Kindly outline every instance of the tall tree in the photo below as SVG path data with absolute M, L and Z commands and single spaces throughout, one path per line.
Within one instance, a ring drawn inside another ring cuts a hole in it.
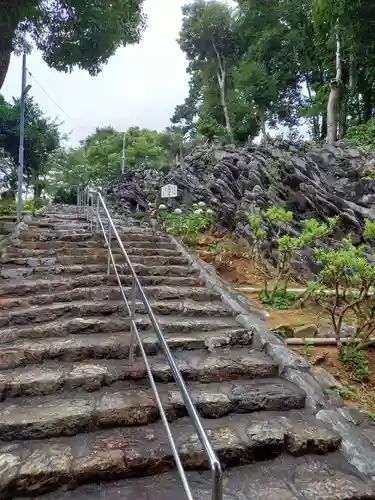
M 241 62 L 237 67 L 234 73 L 234 82 L 236 90 L 243 94 L 244 104 L 250 109 L 255 109 L 262 133 L 263 141 L 267 142 L 266 122 L 267 120 L 267 111 L 271 110 L 277 99 L 277 83 L 273 75 L 268 73 L 262 65 L 245 58 Z
M 217 84 L 227 132 L 230 138 L 234 138 L 227 98 L 229 72 L 234 56 L 238 48 L 238 38 L 233 28 L 233 13 L 227 5 L 214 1 L 197 0 L 193 3 L 183 7 L 183 21 L 179 41 L 180 46 L 190 61 L 201 64 L 202 70 L 206 78 L 213 74 Z
M 42 53 L 44 59 L 50 67 L 65 72 L 70 71 L 75 66 L 88 71 L 92 75 L 99 73 L 102 67 L 114 53 L 119 46 L 137 42 L 144 24 L 142 13 L 143 0 L 113 0 L 109 1 L 95 0 L 0 0 L 0 90 L 4 82 L 7 72 L 12 52 L 20 48 L 25 40 L 30 39 Z
M 34 197 L 39 197 L 43 187 L 41 180 L 49 155 L 59 147 L 60 141 L 60 134 L 58 128 L 58 124 L 46 117 L 40 108 L 33 99 L 28 97 L 25 102 L 25 131 L 24 152 L 25 180 L 28 185 L 33 187 L 34 193 Z M 0 147 L 9 154 L 13 161 L 13 168 L 9 171 L 7 175 L 10 191 L 15 193 L 17 185 L 17 176 L 16 165 L 18 164 L 19 144 L 19 126 L 20 104 L 19 100 L 15 100 L 11 103 L 6 102 L 4 98 L 0 95 Z

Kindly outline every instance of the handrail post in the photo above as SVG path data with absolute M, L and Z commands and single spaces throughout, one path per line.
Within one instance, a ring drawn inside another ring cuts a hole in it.
M 132 281 L 131 302 L 131 323 L 130 342 L 129 357 L 129 361 L 132 362 L 134 361 L 134 353 L 135 331 L 135 317 L 136 305 L 137 291 L 137 287 L 134 277 Z
M 91 198 L 91 202 L 90 219 L 90 231 L 93 232 L 93 221 L 94 203 L 94 195 L 92 192 L 90 196 Z
M 108 252 L 107 269 L 107 273 L 109 276 L 110 272 L 111 256 L 111 225 L 109 219 L 108 222 Z
M 96 212 L 96 232 L 99 232 L 99 216 L 100 204 L 99 195 L 97 194 Z
M 222 500 L 223 498 L 223 492 L 222 469 L 220 464 L 221 463 L 217 461 L 214 465 L 212 472 L 212 500 Z
M 89 221 L 89 195 L 90 197 L 89 192 L 87 189 L 86 202 L 86 220 Z

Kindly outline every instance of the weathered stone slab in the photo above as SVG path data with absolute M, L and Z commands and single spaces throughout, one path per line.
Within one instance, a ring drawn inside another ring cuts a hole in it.
M 138 475 L 150 475 L 161 474 L 175 467 L 170 448 L 163 426 L 160 422 L 128 428 L 111 429 L 60 439 L 52 439 L 47 442 L 22 441 L 16 443 L 11 450 L 4 446 L 0 447 L 0 473 L 3 480 L 2 485 L 6 492 L 15 484 L 20 494 L 34 494 L 53 489 L 65 484 L 74 485 Z M 257 461 L 279 456 L 283 450 L 287 451 L 284 426 L 286 417 L 279 417 L 274 420 L 266 414 L 241 415 L 234 421 L 229 417 L 204 422 L 210 440 L 224 466 L 247 464 Z M 207 457 L 198 437 L 191 429 L 189 420 L 185 418 L 178 422 L 170 424 L 185 469 L 200 470 L 209 468 Z M 281 498 L 289 498 L 284 495 L 286 485 L 271 476 L 265 491 L 269 494 L 280 491 Z M 113 406 L 107 399 L 104 412 L 113 411 Z M 289 424 L 292 428 L 295 422 L 292 414 Z M 142 396 L 146 405 L 148 396 Z M 262 498 L 267 499 L 264 493 Z
M 342 440 L 340 449 L 349 462 L 362 473 L 372 477 L 375 481 L 375 448 L 373 445 L 357 427 L 349 422 L 336 410 L 320 410 L 316 416 L 317 419 L 328 424 L 341 435 Z
M 115 392 L 107 392 L 106 387 L 92 393 L 74 394 L 70 397 L 65 393 L 59 397 L 59 395 L 42 396 L 38 398 L 16 399 L 12 405 L 7 401 L 0 404 L 0 439 L 9 440 L 20 438 L 28 439 L 45 438 L 62 435 L 67 436 L 97 428 L 146 424 L 160 417 L 151 389 L 144 390 L 137 382 L 123 382 L 123 390 Z M 265 381 L 221 382 L 206 384 L 189 382 L 192 397 L 203 416 L 210 418 L 217 418 L 228 413 L 240 413 L 264 410 L 276 410 L 297 409 L 303 407 L 305 395 L 294 386 L 278 379 L 265 379 Z M 187 415 L 187 410 L 174 384 L 159 384 L 158 388 L 169 420 L 174 420 Z
M 309 409 L 315 414 L 321 409 L 325 407 L 327 397 L 319 383 L 308 373 L 302 372 L 298 370 L 291 369 L 287 369 L 284 374 L 285 379 L 296 384 L 298 386 L 303 390 L 304 390 L 307 396 L 306 400 L 306 404 Z

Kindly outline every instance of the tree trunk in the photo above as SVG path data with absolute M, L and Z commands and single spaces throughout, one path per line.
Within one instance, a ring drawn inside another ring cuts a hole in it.
M 266 121 L 265 112 L 264 108 L 259 108 L 259 117 L 261 126 L 261 130 L 264 143 L 265 144 L 267 144 L 267 140 Z
M 13 49 L 13 42 L 16 30 L 22 15 L 22 9 L 25 3 L 27 3 L 26 0 L 0 0 L 0 76 L 0 91 L 4 83 L 8 70 L 11 56 Z
M 33 189 L 33 193 L 34 199 L 40 198 L 41 196 L 41 191 L 42 191 L 40 183 L 38 178 L 36 178 L 34 182 Z
M 312 132 L 313 140 L 317 142 L 319 139 L 319 116 L 314 115 L 313 117 L 312 115 Z M 305 77 L 307 90 L 309 96 L 310 106 L 313 102 L 313 100 L 311 88 L 309 80 L 307 77 Z
M 212 40 L 212 45 L 216 54 L 218 66 L 217 74 L 217 78 L 220 91 L 221 100 L 225 119 L 226 129 L 230 138 L 233 143 L 233 133 L 226 100 L 226 74 L 225 61 L 222 61 L 221 57 L 218 51 L 214 42 Z
M 327 133 L 327 114 L 325 113 L 323 113 L 321 121 L 320 138 L 321 141 L 323 141 L 326 139 Z
M 338 137 L 338 128 L 341 114 L 343 82 L 342 75 L 342 52 L 340 39 L 338 31 L 338 23 L 336 29 L 336 78 L 331 82 L 331 86 L 327 108 L 327 135 L 326 139 L 328 143 L 337 141 Z
M 225 88 L 225 70 L 221 75 L 218 71 L 217 73 L 217 77 L 220 90 L 220 93 L 221 99 L 224 115 L 226 127 L 226 129 L 231 140 L 233 141 L 233 134 L 230 120 L 229 113 L 226 101 Z

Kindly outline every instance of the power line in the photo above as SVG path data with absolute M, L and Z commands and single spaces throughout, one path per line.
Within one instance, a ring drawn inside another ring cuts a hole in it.
M 28 69 L 29 76 L 37 83 L 37 84 L 41 89 L 49 98 L 66 116 L 68 118 L 74 122 L 75 120 L 57 103 L 45 89 L 40 83 L 32 74 Z

